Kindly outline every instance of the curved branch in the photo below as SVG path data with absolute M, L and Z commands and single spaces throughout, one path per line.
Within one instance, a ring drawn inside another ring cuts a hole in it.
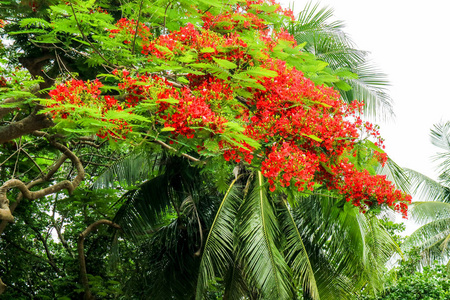
M 68 158 L 67 156 L 63 154 L 49 169 L 47 174 L 42 177 L 32 181 L 25 186 L 29 189 L 30 189 L 35 186 L 43 182 L 44 182 L 48 181 L 67 159 Z M 23 194 L 19 193 L 18 197 L 16 198 L 16 202 L 12 203 L 9 208 L 11 214 L 12 214 L 23 198 Z M 0 224 L 0 237 L 9 222 L 5 220 L 1 220 L 3 221 Z
M 84 248 L 84 241 L 88 234 L 94 230 L 99 226 L 103 224 L 110 226 L 117 229 L 122 229 L 119 225 L 111 221 L 104 219 L 102 219 L 95 222 L 90 225 L 79 235 L 77 245 L 80 267 L 80 272 L 81 282 L 85 291 L 84 298 L 86 300 L 94 299 L 89 287 L 89 283 L 87 275 Z
M 77 156 L 65 146 L 48 137 L 49 142 L 57 149 L 70 159 L 77 170 L 77 175 L 72 181 L 66 180 L 62 181 L 50 186 L 37 191 L 30 191 L 29 187 L 25 183 L 18 179 L 11 179 L 5 182 L 0 188 L 0 219 L 5 220 L 12 223 L 14 219 L 10 210 L 7 194 L 8 190 L 15 187 L 18 188 L 24 197 L 30 200 L 34 200 L 65 189 L 71 194 L 84 178 L 85 172 L 81 162 Z M 46 137 L 47 133 L 35 131 L 33 135 Z M 35 182 L 33 185 L 37 184 L 39 182 Z

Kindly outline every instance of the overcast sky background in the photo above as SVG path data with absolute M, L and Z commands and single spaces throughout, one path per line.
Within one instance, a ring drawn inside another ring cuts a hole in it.
M 435 123 L 450 121 L 450 19 L 448 15 L 450 8 L 450 1 L 446 0 L 379 0 L 375 1 L 361 0 L 323 0 L 311 2 L 314 4 L 319 3 L 321 9 L 326 6 L 335 10 L 333 20 L 340 20 L 345 22 L 344 32 L 348 34 L 358 49 L 370 52 L 369 57 L 374 66 L 386 75 L 391 84 L 388 91 L 394 102 L 395 119 L 387 123 L 380 123 L 382 136 L 385 140 L 386 151 L 390 157 L 402 167 L 412 169 L 437 180 L 436 165 L 431 158 L 440 150 L 430 143 L 430 131 Z M 293 3 L 295 16 L 305 7 L 307 1 L 297 0 Z M 403 234 L 410 234 L 419 226 L 410 221 L 406 221 L 407 229 Z M 287 0 L 280 0 L 281 5 L 287 7 L 294 2 Z M 402 219 L 398 215 L 397 222 Z

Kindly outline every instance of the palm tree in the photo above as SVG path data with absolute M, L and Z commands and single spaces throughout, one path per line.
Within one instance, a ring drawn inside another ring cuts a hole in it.
M 213 176 L 190 164 L 183 158 L 154 153 L 144 148 L 130 154 L 110 167 L 94 184 L 94 188 L 103 188 L 115 181 L 121 182 L 122 186 L 135 185 L 138 179 L 133 172 L 138 164 L 143 174 L 147 174 L 147 179 L 125 193 L 119 202 L 121 206 L 113 221 L 121 225 L 126 235 L 137 245 L 136 270 L 129 281 L 128 290 L 133 296 L 148 297 L 155 299 L 166 299 L 170 295 L 177 299 L 207 298 L 217 292 L 226 299 L 238 299 L 245 297 L 252 299 L 294 299 L 303 293 L 305 297 L 313 299 L 352 299 L 362 289 L 378 292 L 385 263 L 398 248 L 373 213 L 363 215 L 341 198 L 323 189 L 320 194 L 299 196 L 268 193 L 268 186 L 260 172 L 248 170 L 233 179 L 228 178 L 231 183 L 225 190 L 219 191 L 210 179 L 219 177 L 222 167 L 213 168 Z M 227 167 L 226 174 L 232 174 L 232 170 Z
M 408 174 L 415 189 L 415 194 L 422 201 L 415 201 L 412 211 L 412 219 L 422 226 L 413 233 L 405 242 L 405 246 L 409 248 L 416 246 L 421 248 L 424 259 L 423 263 L 428 264 L 438 260 L 446 263 L 450 252 L 448 246 L 450 239 L 450 167 L 450 122 L 433 125 L 435 126 L 431 131 L 431 143 L 445 151 L 436 155 L 435 160 L 439 162 L 438 169 L 438 180 L 434 180 L 422 174 L 412 170 L 407 170 Z

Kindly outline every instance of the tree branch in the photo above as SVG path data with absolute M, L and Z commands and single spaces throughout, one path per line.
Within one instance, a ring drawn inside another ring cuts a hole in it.
M 52 177 L 65 161 L 68 157 L 67 156 L 63 154 L 49 169 L 47 174 L 37 179 L 32 181 L 25 186 L 29 189 L 30 189 L 34 186 L 47 181 Z M 12 214 L 16 208 L 20 203 L 23 197 L 23 193 L 19 193 L 19 194 L 15 202 L 10 205 L 10 213 Z M 3 219 L 0 225 L 0 235 L 2 234 L 5 228 L 9 222 Z
M 39 130 L 46 128 L 53 127 L 54 125 L 53 121 L 45 114 L 37 114 L 41 107 L 39 104 L 32 113 L 28 116 L 18 122 L 14 122 L 6 126 L 0 127 L 0 144 L 7 142 L 14 139 L 33 132 Z
M 160 145 L 169 150 L 171 150 L 175 152 L 178 152 L 178 150 L 163 142 L 159 140 L 152 141 Z M 180 153 L 180 155 L 192 161 L 197 162 L 202 162 L 202 161 L 196 158 L 185 153 Z
M 24 197 L 30 200 L 34 200 L 65 189 L 71 194 L 84 178 L 85 172 L 81 162 L 77 156 L 65 146 L 57 142 L 51 138 L 47 138 L 52 145 L 70 159 L 77 170 L 77 175 L 72 181 L 66 180 L 61 181 L 55 184 L 37 191 L 30 191 L 26 184 L 20 180 L 16 179 L 11 179 L 5 182 L 0 188 L 0 219 L 12 222 L 14 220 L 9 207 L 9 202 L 7 195 L 8 190 L 15 187 L 19 189 Z M 34 131 L 34 135 L 47 137 L 47 133 Z
M 3 283 L 3 282 L 0 277 L 0 295 L 3 294 L 6 289 L 7 285 Z
M 86 300 L 90 300 L 94 298 L 90 290 L 89 283 L 87 275 L 84 248 L 84 241 L 88 234 L 89 234 L 99 226 L 103 224 L 110 226 L 117 229 L 122 229 L 119 225 L 111 221 L 105 219 L 101 219 L 93 223 L 86 228 L 79 236 L 77 244 L 77 248 L 78 252 L 80 267 L 80 272 L 81 282 L 85 291 L 84 298 Z

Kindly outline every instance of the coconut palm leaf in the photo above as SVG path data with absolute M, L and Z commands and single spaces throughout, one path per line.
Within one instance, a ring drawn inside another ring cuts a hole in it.
M 155 177 L 146 181 L 137 187 L 124 194 L 118 202 L 121 206 L 116 214 L 114 220 L 117 224 L 121 225 L 124 231 L 134 238 L 145 237 L 145 235 L 153 231 L 162 223 L 167 223 L 167 220 L 171 220 L 174 215 L 180 216 L 182 203 L 190 197 L 198 200 L 200 196 L 210 197 L 215 191 L 199 178 L 201 178 L 200 169 L 190 166 L 188 162 L 182 158 L 173 156 L 174 157 L 167 157 L 163 160 L 158 160 L 160 166 L 156 168 L 158 172 Z M 204 205 L 204 211 L 201 213 L 212 214 L 207 210 L 208 206 Z M 195 216 L 198 223 L 199 216 Z M 199 213 L 197 210 L 192 212 Z
M 226 275 L 225 280 L 225 288 L 224 295 L 223 299 L 247 299 L 248 295 L 252 294 L 250 287 L 246 285 L 246 281 L 243 276 L 242 271 L 239 265 L 233 263 L 233 264 L 228 271 L 227 277 Z
M 117 183 L 123 187 L 139 184 L 148 179 L 150 175 L 151 168 L 158 165 L 157 161 L 160 157 L 155 155 L 150 151 L 146 151 L 149 150 L 142 147 L 131 152 L 124 156 L 119 160 L 114 162 L 109 168 L 105 169 L 103 173 L 98 176 L 92 185 L 92 189 L 114 188 L 114 184 Z
M 432 144 L 448 152 L 450 151 L 450 122 L 445 122 L 447 123 L 443 123 L 435 124 L 433 129 L 431 129 L 431 133 L 430 136 Z
M 426 224 L 433 221 L 450 218 L 450 204 L 448 203 L 436 201 L 414 201 L 411 211 L 411 219 L 419 224 Z
M 325 194 L 315 195 L 297 199 L 295 208 L 296 216 L 296 222 L 301 233 L 304 241 L 311 241 L 307 247 L 318 284 L 321 299 L 334 299 L 335 295 L 339 294 L 339 299 L 350 299 L 354 297 L 354 293 L 361 290 L 364 285 L 366 290 L 370 288 L 376 293 L 381 281 L 382 276 L 385 269 L 385 263 L 389 260 L 393 253 L 400 251 L 399 247 L 390 237 L 376 217 L 361 213 L 343 200 Z M 330 282 L 329 286 L 322 286 L 321 282 Z
M 169 299 L 192 299 L 195 292 L 195 280 L 191 280 L 196 276 L 198 268 L 198 258 L 193 254 L 197 251 L 198 245 L 198 230 L 197 222 L 191 218 L 180 218 L 176 217 L 167 225 L 163 226 L 156 231 L 153 235 L 147 236 L 147 240 L 141 240 L 141 243 L 137 245 L 135 261 L 136 265 L 136 269 L 133 273 L 125 289 L 133 298 L 162 300 Z
M 371 289 L 372 294 L 377 295 L 381 290 L 383 285 L 384 273 L 387 271 L 386 264 L 395 252 L 396 253 L 401 254 L 402 253 L 400 248 L 390 235 L 384 228 L 377 217 L 373 215 L 367 217 L 366 215 L 359 214 L 357 219 L 360 219 L 360 223 L 366 223 L 361 227 L 365 227 L 365 235 L 366 251 L 364 254 L 363 269 L 364 267 L 364 276 L 366 279 L 362 281 L 363 285 L 360 286 L 361 290 L 365 286 L 366 290 Z
M 384 166 L 380 165 L 377 170 L 376 173 L 380 175 L 386 175 L 386 179 L 391 182 L 395 183 L 396 187 L 401 190 L 408 194 L 411 186 L 410 179 L 406 170 L 397 165 L 392 159 L 389 158 Z
M 423 201 L 439 201 L 446 202 L 450 201 L 450 189 L 442 184 L 434 180 L 429 177 L 418 172 L 410 169 L 404 169 L 409 178 L 412 187 L 412 193 L 419 199 Z
M 424 224 L 406 239 L 403 246 L 408 249 L 417 246 L 421 248 L 423 252 L 436 252 L 437 256 L 442 256 L 443 253 L 438 254 L 443 250 L 448 251 L 447 245 L 450 232 L 450 203 L 430 201 L 424 202 L 414 202 L 414 203 L 411 213 L 413 220 L 420 224 Z
M 121 226 L 125 233 L 135 240 L 141 238 L 154 231 L 156 226 L 160 224 L 167 213 L 172 212 L 172 201 L 169 189 L 170 178 L 165 173 L 141 184 L 138 188 L 131 190 L 124 194 L 118 202 L 124 202 L 115 215 L 114 221 Z
M 254 181 L 238 212 L 236 239 L 237 259 L 238 264 L 242 267 L 242 272 L 249 286 L 256 288 L 263 299 L 292 299 L 294 295 L 290 272 L 282 254 L 278 248 L 279 239 L 281 232 L 272 203 L 267 196 L 267 186 L 260 171 L 257 171 Z
M 319 4 L 313 4 L 310 2 L 305 5 L 305 7 L 300 13 L 297 19 L 298 24 L 292 25 L 293 27 L 289 30 L 295 30 L 292 34 L 299 33 L 313 32 L 322 31 L 331 32 L 339 30 L 343 28 L 343 22 L 339 21 L 329 22 L 330 18 L 333 16 L 334 10 L 326 7 L 319 9 Z
M 350 102 L 356 99 L 360 101 L 364 101 L 364 114 L 369 117 L 384 120 L 394 117 L 393 104 L 393 100 L 389 95 L 387 89 L 389 85 L 386 74 L 378 72 L 377 68 L 367 62 L 362 62 L 349 67 L 350 72 L 357 74 L 357 78 L 353 79 L 352 78 L 343 80 L 351 86 L 351 89 L 347 91 L 341 91 L 341 96 L 346 102 Z
M 217 277 L 224 277 L 225 273 L 228 269 L 233 268 L 233 273 L 237 272 L 233 266 L 233 248 L 234 224 L 236 216 L 241 200 L 235 185 L 237 178 L 232 182 L 223 199 L 218 209 L 209 231 L 205 244 L 201 258 L 197 283 L 196 299 L 203 299 L 204 293 L 209 281 L 213 281 Z
M 309 259 L 307 250 L 303 242 L 302 237 L 298 229 L 288 203 L 283 200 L 282 203 L 282 208 L 280 214 L 280 220 L 282 227 L 282 231 L 286 238 L 285 252 L 286 254 L 286 260 L 292 271 L 296 286 L 302 286 L 303 290 L 310 295 L 311 299 L 320 299 L 319 291 L 316 282 L 313 268 Z
M 444 218 L 446 219 L 435 220 L 424 225 L 418 229 L 406 239 L 403 245 L 405 249 L 410 249 L 413 247 L 420 247 L 424 259 L 422 263 L 427 264 L 433 263 L 436 260 L 443 262 L 446 262 L 450 253 L 447 245 L 450 234 L 450 218 Z

